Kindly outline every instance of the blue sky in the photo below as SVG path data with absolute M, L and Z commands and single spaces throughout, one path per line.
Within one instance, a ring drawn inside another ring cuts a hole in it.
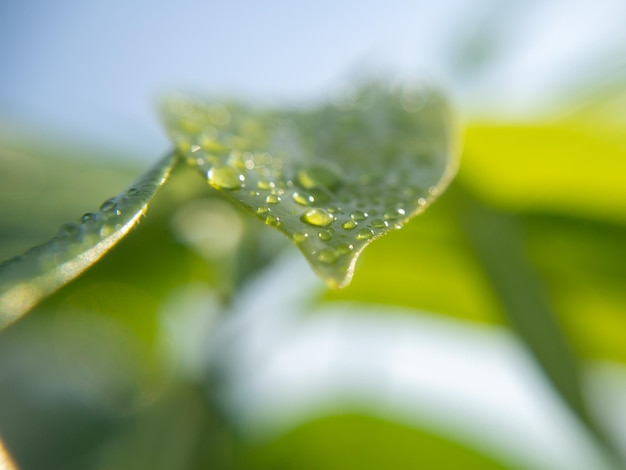
M 329 1 L 308 2 L 266 1 L 133 1 L 26 0 L 18 2 L 2 2 L 0 9 L 0 122 L 4 127 L 38 131 L 152 159 L 168 147 L 155 110 L 159 95 L 175 90 L 196 90 L 218 98 L 225 95 L 259 99 L 266 102 L 301 100 L 325 96 L 363 70 L 381 70 L 405 76 L 430 78 L 447 88 L 465 114 L 523 115 L 573 87 L 624 70 L 615 57 L 626 57 L 626 5 L 619 0 L 543 2 L 539 1 L 449 0 L 438 2 L 391 0 L 385 2 Z

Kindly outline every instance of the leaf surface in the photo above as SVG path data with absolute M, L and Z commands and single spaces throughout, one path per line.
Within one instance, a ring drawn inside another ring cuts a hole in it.
M 456 169 L 452 146 L 452 129 L 448 109 L 442 97 L 430 88 L 407 85 L 389 90 L 378 84 L 367 84 L 345 99 L 305 112 L 295 110 L 261 111 L 249 109 L 239 104 L 217 105 L 188 98 L 172 99 L 164 105 L 164 122 L 177 148 L 189 163 L 195 166 L 206 178 L 209 184 L 240 204 L 266 223 L 281 231 L 295 243 L 318 274 L 332 287 L 343 287 L 350 282 L 357 257 L 368 244 L 391 230 L 400 228 L 409 219 L 422 211 L 445 187 Z

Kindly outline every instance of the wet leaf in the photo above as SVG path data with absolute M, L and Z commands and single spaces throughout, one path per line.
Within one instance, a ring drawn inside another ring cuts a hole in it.
M 391 230 L 401 228 L 406 221 L 423 210 L 447 185 L 456 168 L 452 152 L 452 128 L 446 103 L 440 95 L 427 87 L 410 85 L 389 89 L 377 84 L 368 84 L 341 100 L 306 112 L 295 110 L 265 111 L 252 110 L 238 104 L 216 105 L 199 100 L 177 97 L 164 105 L 165 124 L 179 152 L 206 177 L 208 183 L 240 204 L 266 223 L 280 230 L 296 244 L 318 274 L 332 287 L 343 287 L 350 282 L 357 257 L 368 244 Z
M 157 191 L 166 181 L 177 160 L 177 155 L 173 153 L 163 159 L 149 171 L 142 176 L 125 191 L 103 203 L 98 211 L 84 214 L 79 221 L 65 224 L 61 227 L 56 237 L 42 245 L 32 248 L 22 255 L 10 259 L 0 264 L 0 328 L 9 324 L 25 313 L 41 299 L 73 279 L 98 260 L 105 253 L 124 237 L 137 223 L 146 210 L 148 203 Z

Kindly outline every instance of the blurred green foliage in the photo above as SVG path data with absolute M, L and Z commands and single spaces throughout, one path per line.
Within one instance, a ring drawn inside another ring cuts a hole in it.
M 169 338 L 163 326 L 163 304 L 188 285 L 210 286 L 220 306 L 229 303 L 237 287 L 286 247 L 286 241 L 269 234 L 260 222 L 235 212 L 243 227 L 236 249 L 209 256 L 176 231 L 174 221 L 181 208 L 194 201 L 223 202 L 222 198 L 190 169 L 180 168 L 156 199 L 140 226 L 86 273 L 40 304 L 27 316 L 0 334 L 0 436 L 21 469 L 151 469 L 462 468 L 511 468 L 511 464 L 469 448 L 451 438 L 359 414 L 348 405 L 343 415 L 320 417 L 276 438 L 257 441 L 238 431 L 213 394 L 215 376 L 206 373 L 199 377 L 185 375 L 168 348 Z M 471 194 L 482 206 L 516 220 L 523 261 L 530 268 L 583 368 L 592 359 L 626 363 L 626 245 L 626 184 L 626 136 L 609 123 L 576 120 L 546 125 L 472 125 L 467 128 L 459 177 L 437 203 L 420 218 L 372 245 L 363 255 L 352 285 L 341 291 L 318 291 L 317 303 L 359 302 L 402 306 L 443 315 L 460 321 L 504 325 L 508 322 L 501 299 L 464 228 L 464 194 Z M 103 159 L 82 160 L 6 142 L 0 146 L 0 255 L 4 259 L 52 236 L 59 224 L 97 206 L 132 180 L 138 169 Z M 225 228 L 221 237 L 231 236 Z
M 506 467 L 468 448 L 446 439 L 418 430 L 369 416 L 350 414 L 324 417 L 308 423 L 288 433 L 269 445 L 258 447 L 252 447 L 243 454 L 241 463 L 242 467 L 256 470 L 283 469 L 311 470 L 315 469 L 342 470 L 362 470 L 389 468 L 404 470 L 420 468 L 436 468 L 442 470 L 451 470 L 460 468 L 493 469 L 502 469 Z

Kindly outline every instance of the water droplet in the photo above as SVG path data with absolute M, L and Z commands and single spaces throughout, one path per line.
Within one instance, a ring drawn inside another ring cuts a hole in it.
M 294 233 L 292 238 L 295 243 L 301 243 L 305 241 L 308 237 L 308 233 L 304 232 L 297 232 L 295 233 Z
M 316 208 L 312 208 L 304 212 L 300 218 L 302 221 L 315 226 L 324 227 L 329 225 L 335 220 L 333 215 L 327 211 L 323 209 Z
M 397 209 L 391 209 L 384 212 L 383 217 L 388 220 L 391 220 L 396 219 L 405 215 L 406 214 L 404 209 L 400 208 L 395 208 Z
M 274 183 L 266 180 L 260 180 L 257 182 L 257 186 L 259 189 L 268 190 L 274 187 Z
M 266 216 L 265 221 L 266 224 L 269 225 L 277 227 L 281 224 L 280 219 L 276 216 L 271 214 Z
M 342 228 L 346 230 L 351 230 L 357 227 L 358 223 L 356 221 L 352 220 L 348 220 L 342 224 Z
M 102 204 L 100 208 L 101 211 L 106 213 L 107 212 L 112 212 L 116 207 L 116 200 L 114 199 L 109 199 Z
M 317 258 L 318 260 L 323 263 L 330 264 L 334 263 L 337 259 L 337 256 L 333 251 L 329 250 L 322 250 L 318 253 Z
M 372 238 L 373 234 L 373 231 L 369 228 L 365 228 L 360 230 L 359 230 L 356 237 L 359 240 L 364 240 Z
M 327 241 L 331 240 L 332 236 L 332 232 L 328 230 L 323 230 L 318 233 L 318 237 L 323 241 Z
M 261 206 L 257 208 L 256 213 L 260 215 L 266 214 L 271 210 L 267 207 L 265 206 Z
M 127 195 L 130 197 L 133 197 L 138 195 L 140 191 L 136 188 L 131 188 L 127 191 Z
M 368 216 L 368 214 L 362 211 L 354 211 L 350 216 L 354 221 L 358 221 L 365 220 Z
M 265 200 L 267 204 L 278 204 L 281 200 L 281 199 L 278 195 L 272 194 L 271 194 L 267 196 Z
M 299 183 L 303 188 L 308 189 L 318 187 L 323 187 L 331 189 L 338 185 L 340 180 L 338 175 L 332 170 L 326 167 L 318 166 L 314 166 L 301 170 L 297 173 L 297 179 Z
M 304 206 L 308 206 L 312 204 L 314 200 L 313 196 L 303 192 L 299 192 L 295 191 L 297 192 L 292 193 L 292 199 L 297 203 Z
M 388 226 L 388 222 L 384 220 L 380 219 L 376 219 L 372 221 L 372 226 L 376 228 L 385 228 Z
M 353 245 L 345 243 L 344 243 L 337 245 L 336 252 L 340 255 L 345 255 L 350 253 L 353 249 Z
M 96 214 L 90 212 L 86 212 L 88 213 L 83 214 L 80 219 L 82 223 L 90 223 L 94 222 L 96 218 Z
M 433 196 L 435 196 L 439 193 L 439 189 L 435 186 L 432 186 L 428 188 L 428 193 Z
M 230 166 L 215 166 L 210 169 L 207 175 L 209 183 L 213 186 L 220 189 L 236 189 L 241 187 L 245 177 L 234 168 Z
M 420 198 L 417 200 L 417 204 L 420 206 L 424 206 L 426 203 L 426 199 L 424 198 Z

